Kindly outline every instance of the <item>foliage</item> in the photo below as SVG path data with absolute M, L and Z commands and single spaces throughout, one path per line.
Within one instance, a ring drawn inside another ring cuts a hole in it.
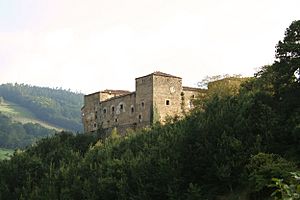
M 68 130 L 78 131 L 82 130 L 81 117 L 80 109 L 83 104 L 83 94 L 74 93 L 69 90 L 64 90 L 60 88 L 53 89 L 41 87 L 32 86 L 24 84 L 0 84 L 0 96 L 4 99 L 22 106 L 28 109 L 35 114 L 35 116 L 42 120 Z
M 221 199 L 225 196 L 239 197 L 231 194 L 237 191 L 243 191 L 249 199 L 268 199 L 276 189 L 267 187 L 271 182 L 272 177 L 284 178 L 288 181 L 289 171 L 298 171 L 300 150 L 299 145 L 300 138 L 299 95 L 298 85 L 288 79 L 282 79 L 280 75 L 289 74 L 289 63 L 282 64 L 283 56 L 272 65 L 265 66 L 255 76 L 242 84 L 238 93 L 227 90 L 221 95 L 217 93 L 209 95 L 201 105 L 183 119 L 174 118 L 169 120 L 164 125 L 156 124 L 150 128 L 133 132 L 121 138 L 115 130 L 112 131 L 111 137 L 101 138 L 104 133 L 100 130 L 94 134 L 76 135 L 64 132 L 41 140 L 34 145 L 21 152 L 16 152 L 10 161 L 0 161 L 0 199 L 129 199 L 133 200 L 142 199 L 168 199 L 172 200 L 195 199 Z M 285 69 L 279 69 L 276 63 Z
M 12 154 L 13 154 L 13 150 L 9 149 L 6 149 L 0 148 L 0 160 L 7 159 L 9 159 Z
M 248 171 L 249 175 L 249 182 L 250 186 L 254 192 L 251 197 L 258 196 L 262 199 L 270 196 L 272 189 L 267 186 L 271 184 L 271 178 L 276 177 L 287 179 L 290 175 L 290 171 L 296 170 L 296 166 L 293 163 L 289 162 L 278 155 L 272 154 L 259 153 L 251 158 L 249 164 L 245 167 Z
M 278 188 L 272 194 L 272 198 L 273 196 L 275 200 L 293 200 L 300 199 L 300 173 L 298 172 L 290 172 L 291 176 L 292 176 L 288 183 L 286 183 L 281 179 L 277 178 L 273 178 L 272 180 L 274 183 L 269 186 Z
M 29 123 L 25 124 L 20 124 L 22 123 L 12 121 L 11 118 L 8 117 L 0 113 L 0 147 L 3 148 L 15 149 L 16 148 L 23 148 L 34 143 L 38 139 L 49 136 L 54 134 L 55 131 L 50 129 L 45 128 L 38 124 Z

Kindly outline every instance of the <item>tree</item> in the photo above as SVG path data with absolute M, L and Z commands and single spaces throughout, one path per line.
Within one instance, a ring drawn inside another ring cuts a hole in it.
M 286 93 L 295 92 L 299 95 L 299 79 L 300 57 L 300 20 L 293 22 L 286 31 L 283 41 L 279 41 L 278 45 L 276 47 L 276 60 L 272 67 L 275 73 L 275 89 L 280 99 L 284 98 L 286 95 Z

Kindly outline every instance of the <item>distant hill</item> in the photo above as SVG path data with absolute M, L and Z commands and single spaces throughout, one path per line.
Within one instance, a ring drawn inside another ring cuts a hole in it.
M 27 146 L 32 144 L 39 139 L 42 138 L 53 135 L 56 131 L 53 129 L 46 128 L 37 123 L 27 123 L 23 124 L 19 122 L 14 121 L 12 118 L 5 115 L 0 112 L 0 148 L 12 149 L 19 148 L 23 148 Z M 0 151 L 1 156 L 0 157 L 3 157 L 3 151 Z
M 0 112 L 9 117 L 14 121 L 20 122 L 24 124 L 29 122 L 33 123 L 37 123 L 47 128 L 62 129 L 76 131 L 82 131 L 81 115 L 80 110 L 83 103 L 83 94 L 71 92 L 70 90 L 64 90 L 60 88 L 55 89 L 43 87 L 32 86 L 24 84 L 13 84 L 9 83 L 0 85 Z

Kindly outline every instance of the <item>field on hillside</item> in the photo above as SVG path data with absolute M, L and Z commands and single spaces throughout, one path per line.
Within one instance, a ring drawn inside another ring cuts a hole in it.
M 8 149 L 6 149 L 0 148 L 0 160 L 6 159 L 10 158 L 8 157 L 13 154 L 14 150 Z
M 58 127 L 52 125 L 37 119 L 33 113 L 27 109 L 17 104 L 6 101 L 5 101 L 0 104 L 0 111 L 1 113 L 10 117 L 15 121 L 20 122 L 23 124 L 30 123 L 37 123 L 41 125 L 46 128 L 50 129 L 54 129 L 58 131 L 61 131 L 62 129 Z

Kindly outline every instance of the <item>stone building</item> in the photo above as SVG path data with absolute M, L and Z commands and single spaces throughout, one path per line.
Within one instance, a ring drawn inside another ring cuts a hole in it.
M 128 129 L 135 129 L 149 126 L 157 121 L 163 123 L 168 116 L 173 117 L 177 115 L 181 116 L 192 108 L 192 100 L 198 95 L 205 94 L 206 90 L 182 86 L 182 78 L 161 72 L 155 72 L 148 75 L 140 77 L 135 79 L 135 91 L 133 92 L 118 90 L 106 90 L 90 94 L 84 96 L 84 105 L 82 109 L 82 119 L 85 132 L 92 132 L 101 128 L 108 129 L 117 128 L 119 132 L 124 133 Z

